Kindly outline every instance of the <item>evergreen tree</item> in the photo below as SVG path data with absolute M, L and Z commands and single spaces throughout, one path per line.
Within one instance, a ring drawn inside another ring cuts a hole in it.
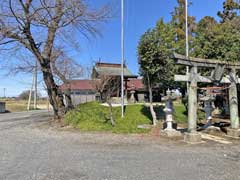
M 194 44 L 194 53 L 193 51 L 194 56 L 211 59 L 218 59 L 228 61 L 239 61 L 240 59 L 240 16 L 236 15 L 233 19 L 229 19 L 219 23 L 213 18 L 208 16 L 201 19 L 197 26 L 196 37 L 195 35 Z
M 185 31 L 186 27 L 185 26 L 186 19 L 185 6 L 185 0 L 177 0 L 178 5 L 175 7 L 173 12 L 171 13 L 172 15 L 171 23 L 175 31 L 176 35 L 176 42 L 177 42 L 175 51 L 181 54 L 185 54 L 185 38 L 186 40 Z M 195 17 L 193 16 L 189 16 L 188 14 L 188 28 L 189 40 L 189 44 L 190 50 L 192 44 L 193 38 L 196 28 Z M 188 4 L 191 5 L 192 3 Z
M 196 35 L 195 37 L 193 46 L 194 48 L 193 56 L 198 57 L 206 58 L 211 59 L 216 58 L 216 53 L 213 41 L 219 33 L 219 25 L 216 20 L 212 17 L 207 16 L 202 19 L 201 19 L 197 25 Z
M 221 11 L 218 12 L 218 16 L 221 18 L 221 22 L 223 23 L 230 20 L 230 21 L 234 19 L 234 18 L 238 16 L 240 9 L 240 3 L 235 0 L 225 0 L 227 1 L 223 2 L 223 9 L 222 13 Z
M 138 48 L 138 56 L 140 67 L 140 72 L 144 79 L 144 83 L 148 88 L 149 92 L 150 108 L 153 120 L 153 124 L 156 125 L 156 114 L 153 108 L 152 101 L 152 93 L 153 95 L 152 89 L 157 84 L 161 86 L 159 87 L 163 90 L 170 86 L 169 82 L 173 82 L 173 76 L 172 72 L 173 70 L 172 66 L 173 64 L 170 58 L 170 55 L 174 46 L 175 40 L 174 42 L 175 34 L 170 24 L 165 24 L 162 18 L 157 24 L 155 28 L 151 30 L 149 30 L 144 34 L 142 36 L 139 43 Z
M 175 41 L 175 32 L 171 25 L 164 23 L 162 18 L 157 24 L 155 28 L 146 32 L 141 38 L 139 42 L 138 49 L 138 58 L 140 66 L 140 73 L 144 76 L 148 73 L 152 85 L 157 83 L 161 85 L 162 90 L 166 90 L 170 86 L 169 82 L 173 79 L 173 62 L 171 56 L 176 44 Z

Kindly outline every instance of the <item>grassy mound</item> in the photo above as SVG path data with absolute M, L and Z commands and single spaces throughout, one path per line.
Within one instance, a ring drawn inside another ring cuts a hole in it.
M 130 105 L 126 106 L 125 116 L 122 120 L 121 115 L 121 107 L 114 107 L 113 110 L 114 117 L 116 122 L 115 127 L 112 127 L 109 118 L 109 108 L 101 105 L 96 102 L 92 102 L 88 103 L 82 104 L 78 106 L 72 111 L 68 112 L 65 118 L 65 122 L 70 125 L 83 131 L 108 131 L 116 133 L 137 133 L 148 132 L 144 129 L 138 129 L 136 125 L 145 124 L 151 124 L 150 115 L 145 106 L 141 105 Z
M 138 133 L 149 132 L 145 129 L 138 129 L 137 126 L 143 124 L 152 124 L 151 119 L 151 115 L 148 107 L 139 104 L 131 105 L 126 106 L 125 115 L 123 119 L 121 117 L 121 107 L 114 107 L 113 112 L 116 124 L 112 128 L 109 118 L 109 108 L 101 105 L 97 102 L 92 102 L 88 103 L 82 104 L 78 106 L 73 110 L 67 113 L 65 120 L 66 124 L 70 125 L 83 131 L 107 131 L 117 133 Z M 185 114 L 185 107 L 181 104 L 174 104 L 175 108 L 174 119 L 179 123 L 185 123 L 187 118 Z M 158 119 L 162 120 L 164 119 L 163 106 L 156 106 L 155 108 L 156 114 L 157 112 Z

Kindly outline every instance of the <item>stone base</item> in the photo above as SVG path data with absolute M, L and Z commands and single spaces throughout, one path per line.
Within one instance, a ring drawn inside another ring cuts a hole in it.
M 153 125 L 145 124 L 141 124 L 143 125 L 138 125 L 137 128 L 140 129 L 150 129 L 154 126 Z
M 227 136 L 238 139 L 240 138 L 240 129 L 237 129 L 227 128 Z
M 181 132 L 178 131 L 174 129 L 170 130 L 164 129 L 166 130 L 161 130 L 161 135 L 169 137 L 181 137 L 182 136 Z
M 175 129 L 177 129 L 177 123 L 173 122 L 172 124 L 172 128 Z M 167 127 L 167 123 L 165 122 L 163 122 L 163 129 L 166 129 Z
M 184 141 L 188 143 L 201 143 L 202 141 L 201 134 L 200 134 L 196 132 L 192 133 L 185 133 L 184 136 Z
M 201 131 L 201 132 L 208 133 L 221 133 L 221 129 L 218 127 L 213 126 L 209 126 L 208 128 Z

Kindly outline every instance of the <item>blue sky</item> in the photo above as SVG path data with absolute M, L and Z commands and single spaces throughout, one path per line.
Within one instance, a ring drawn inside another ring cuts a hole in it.
M 129 68 L 134 74 L 138 74 L 137 53 L 137 45 L 140 37 L 148 28 L 152 28 L 160 18 L 164 18 L 165 21 L 169 21 L 171 17 L 171 13 L 176 5 L 176 0 L 125 0 L 125 56 L 126 62 Z M 102 35 L 99 37 L 88 40 L 81 38 L 81 47 L 80 52 L 76 52 L 72 53 L 72 57 L 77 61 L 84 66 L 92 66 L 94 62 L 100 60 L 106 62 L 120 63 L 121 54 L 120 51 L 120 0 L 90 0 L 90 5 L 93 7 L 98 7 L 109 2 L 112 5 L 113 9 L 118 14 L 113 18 L 99 27 Z M 0 96 L 3 96 L 3 88 L 6 88 L 6 96 L 15 96 L 19 94 L 24 90 L 30 89 L 31 83 L 31 74 L 19 74 L 16 76 L 7 77 L 2 75 L 6 72 L 1 72 L 0 75 L 1 80 L 0 83 Z M 193 4 L 189 9 L 189 14 L 196 17 L 198 20 L 205 16 L 211 16 L 216 17 L 217 11 L 222 9 L 223 0 L 192 0 Z M 41 91 L 42 89 L 42 83 L 39 84 Z

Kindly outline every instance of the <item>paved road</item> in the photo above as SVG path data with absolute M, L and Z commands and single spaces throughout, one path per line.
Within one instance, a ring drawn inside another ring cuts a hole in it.
M 29 113 L 17 113 L 0 115 L 0 180 L 178 180 L 240 180 L 240 144 L 237 140 L 231 145 L 225 145 L 212 142 L 196 145 L 189 145 L 179 141 L 171 141 L 162 138 L 137 135 L 126 136 L 122 135 L 103 134 L 91 133 L 79 133 L 65 129 L 61 130 L 49 127 L 46 123 L 49 117 L 48 112 L 44 111 L 37 111 Z
M 52 112 L 50 112 L 46 110 L 37 110 L 35 111 L 22 112 L 6 113 L 0 114 L 0 130 L 6 130 L 11 129 L 15 127 L 25 127 L 34 125 L 35 126 L 39 123 L 48 121 L 51 116 Z

